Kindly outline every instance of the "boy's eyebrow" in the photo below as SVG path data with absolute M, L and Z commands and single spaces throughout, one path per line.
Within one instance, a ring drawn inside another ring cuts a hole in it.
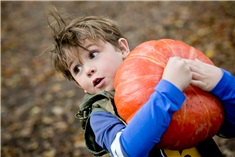
M 91 43 L 87 45 L 83 48 L 88 51 L 89 51 L 88 48 L 96 44 L 92 43 Z M 70 61 L 68 65 L 69 67 L 70 68 L 74 61 Z
M 73 63 L 73 61 L 70 61 L 68 65 L 69 69 L 70 69 L 70 68 Z
M 88 48 L 96 44 L 93 43 L 91 43 L 84 47 L 86 50 L 88 50 Z
M 90 44 L 84 47 L 84 49 L 88 51 L 88 48 L 92 46 L 94 44 Z M 72 59 L 68 64 L 69 69 L 70 68 L 74 61 Z

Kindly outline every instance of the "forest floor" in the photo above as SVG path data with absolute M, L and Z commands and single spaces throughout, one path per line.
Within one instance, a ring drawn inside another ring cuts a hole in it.
M 121 30 L 125 35 L 129 41 L 131 49 L 144 41 L 163 38 L 169 38 L 181 40 L 197 48 L 206 54 L 216 65 L 229 71 L 235 76 L 235 2 L 223 2 L 218 1 L 214 2 L 158 1 L 139 2 L 133 1 L 122 1 L 118 2 L 100 1 L 89 2 L 69 1 L 68 2 L 62 1 L 55 2 L 51 1 L 1 1 L 1 74 L 2 78 L 1 89 L 1 156 L 6 157 L 87 157 L 92 156 L 85 147 L 83 139 L 83 131 L 78 120 L 74 116 L 78 110 L 79 104 L 83 95 L 83 91 L 77 88 L 73 82 L 69 82 L 55 72 L 50 61 L 50 55 L 48 51 L 51 42 L 50 31 L 47 25 L 46 11 L 49 7 L 54 6 L 60 11 L 66 12 L 70 14 L 78 16 L 82 14 L 91 15 L 102 15 L 110 17 L 117 22 Z M 229 157 L 235 157 L 235 139 L 223 139 L 218 137 L 214 137 L 224 156 Z

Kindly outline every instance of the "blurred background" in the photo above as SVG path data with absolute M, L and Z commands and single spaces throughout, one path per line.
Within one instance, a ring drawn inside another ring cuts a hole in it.
M 1 156 L 6 157 L 87 157 L 93 156 L 86 149 L 83 140 L 82 130 L 79 122 L 74 116 L 78 109 L 79 104 L 84 93 L 75 86 L 73 82 L 69 82 L 55 72 L 50 61 L 50 54 L 47 52 L 51 42 L 50 31 L 47 25 L 47 11 L 50 7 L 54 6 L 60 11 L 68 13 L 74 16 L 91 15 L 102 15 L 110 17 L 117 22 L 121 30 L 125 35 L 129 41 L 131 49 L 143 42 L 148 40 L 164 38 L 169 38 L 181 40 L 197 48 L 203 52 L 218 66 L 228 70 L 235 76 L 235 2 L 225 2 L 221 1 L 211 2 L 188 2 L 150 1 L 146 2 L 124 1 L 117 2 L 95 1 L 94 2 L 64 1 L 55 2 L 49 1 L 1 1 L 1 90 Z M 235 157 L 235 139 L 223 139 L 214 137 L 225 157 Z

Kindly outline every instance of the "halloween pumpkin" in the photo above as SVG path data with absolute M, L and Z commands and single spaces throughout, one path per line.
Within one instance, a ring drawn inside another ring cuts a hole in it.
M 114 98 L 117 110 L 122 119 L 128 123 L 134 115 L 149 98 L 155 87 L 162 77 L 163 71 L 169 58 L 173 56 L 179 56 L 183 58 L 195 60 L 196 58 L 206 63 L 213 64 L 211 60 L 206 57 L 202 52 L 180 41 L 168 39 L 162 39 L 160 40 L 156 40 L 145 42 L 136 47 L 133 51 L 132 50 L 119 68 L 116 75 L 114 84 L 115 88 L 115 96 Z M 186 100 L 179 111 L 176 111 L 173 115 L 172 119 L 168 128 L 162 137 L 161 141 L 156 146 L 159 148 L 178 150 L 190 148 L 209 137 L 214 136 L 217 132 L 223 121 L 223 110 L 218 99 L 210 93 L 203 91 L 195 86 L 189 85 L 184 91 L 186 96 Z

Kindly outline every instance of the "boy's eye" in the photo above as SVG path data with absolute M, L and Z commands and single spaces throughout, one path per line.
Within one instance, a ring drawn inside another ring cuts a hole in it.
M 83 68 L 79 65 L 77 65 L 73 68 L 73 72 L 76 74 L 79 73 L 82 69 Z
M 91 59 L 95 58 L 98 54 L 98 52 L 96 51 L 92 52 L 91 51 L 89 55 L 90 59 Z

